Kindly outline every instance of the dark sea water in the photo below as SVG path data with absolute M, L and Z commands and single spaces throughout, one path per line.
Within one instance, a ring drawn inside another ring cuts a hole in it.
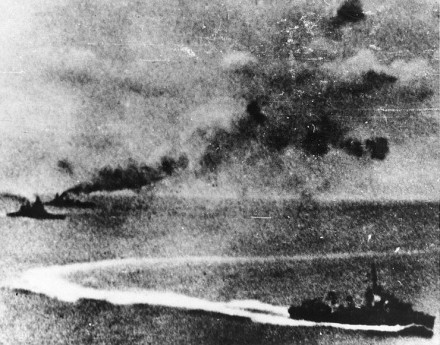
M 119 291 L 143 289 L 181 293 L 208 301 L 255 300 L 276 308 L 324 293 L 329 286 L 342 291 L 362 292 L 366 283 L 366 274 L 372 259 L 378 264 L 383 284 L 403 299 L 413 302 L 416 309 L 434 314 L 439 311 L 438 298 L 438 239 L 436 203 L 354 204 L 317 204 L 298 211 L 298 202 L 227 201 L 213 206 L 199 200 L 159 199 L 146 201 L 134 198 L 131 202 L 103 200 L 97 210 L 48 210 L 69 215 L 65 221 L 0 218 L 1 247 L 0 280 L 4 283 L 20 277 L 27 269 L 84 262 L 97 262 L 97 269 L 71 276 L 74 282 L 94 288 Z M 54 343 L 99 343 L 105 340 L 116 344 L 123 334 L 129 338 L 136 334 L 146 342 L 145 329 L 149 329 L 152 343 L 172 343 L 176 341 L 190 343 L 218 343 L 206 329 L 216 329 L 215 333 L 229 343 L 248 341 L 255 343 L 289 343 L 288 339 L 303 343 L 313 339 L 312 343 L 364 344 L 381 343 L 411 344 L 420 340 L 411 338 L 386 338 L 349 331 L 309 329 L 252 324 L 226 319 L 222 316 L 196 315 L 173 309 L 154 307 L 146 314 L 136 308 L 136 297 L 132 302 L 134 306 L 118 306 L 57 301 L 56 295 L 62 292 L 54 283 L 52 299 L 42 295 L 15 293 L 8 289 L 0 291 L 0 330 L 6 342 L 27 344 Z M 133 258 L 166 258 L 176 264 L 158 265 L 153 269 L 141 265 L 126 265 L 121 269 L 108 267 L 99 269 L 99 260 Z M 267 257 L 274 258 L 272 262 L 241 263 L 232 261 L 225 266 L 212 263 L 193 265 L 179 264 L 181 258 L 189 256 L 234 258 Z M 2 201 L 6 211 L 17 208 L 18 202 Z M 294 255 L 309 258 L 291 262 L 285 258 Z M 347 257 L 324 257 L 330 253 L 348 253 Z M 35 322 L 43 326 L 46 331 L 33 331 Z M 363 258 L 360 252 L 378 252 Z M 50 276 L 42 274 L 41 281 L 50 281 Z M 85 320 L 96 326 L 89 329 Z M 265 335 L 263 339 L 255 338 L 255 334 Z M 267 218 L 254 218 L 264 214 Z

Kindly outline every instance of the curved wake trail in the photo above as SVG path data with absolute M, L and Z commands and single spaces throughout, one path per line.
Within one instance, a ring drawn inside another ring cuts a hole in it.
M 318 323 L 310 321 L 289 319 L 288 306 L 277 306 L 254 300 L 235 300 L 227 302 L 216 302 L 177 293 L 143 289 L 119 290 L 97 289 L 83 286 L 68 280 L 68 276 L 80 272 L 87 272 L 99 269 L 138 266 L 154 269 L 159 266 L 176 266 L 191 263 L 206 263 L 213 264 L 236 263 L 263 263 L 279 261 L 288 261 L 369 257 L 379 257 L 393 255 L 411 255 L 434 252 L 439 250 L 429 251 L 418 251 L 391 253 L 377 253 L 373 252 L 353 253 L 342 253 L 322 255 L 309 255 L 262 257 L 187 257 L 165 258 L 134 258 L 120 259 L 36 268 L 24 272 L 19 278 L 3 285 L 11 289 L 21 289 L 45 295 L 66 302 L 76 302 L 81 299 L 87 299 L 102 300 L 117 305 L 143 304 L 218 313 L 230 316 L 247 318 L 257 323 L 285 326 L 322 327 L 331 327 L 349 330 L 358 330 L 384 332 L 400 332 L 411 326 L 361 325 L 355 325 L 331 323 Z

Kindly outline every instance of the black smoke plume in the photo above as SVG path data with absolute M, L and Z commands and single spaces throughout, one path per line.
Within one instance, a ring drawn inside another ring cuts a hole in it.
M 59 170 L 68 174 L 69 175 L 73 175 L 74 173 L 73 165 L 72 164 L 69 160 L 65 159 L 62 159 L 57 162 L 57 166 Z
M 360 101 L 369 93 L 380 89 L 396 83 L 398 79 L 395 76 L 389 75 L 383 72 L 377 72 L 373 70 L 369 70 L 361 75 L 360 81 L 355 81 L 336 83 L 331 87 L 323 95 L 323 97 L 331 97 L 332 100 L 339 100 L 343 101 L 348 98 L 355 96 Z
M 183 154 L 177 159 L 167 156 L 162 157 L 159 167 L 152 167 L 145 164 L 139 164 L 133 161 L 129 163 L 126 167 L 118 166 L 115 168 L 107 166 L 99 170 L 90 182 L 85 182 L 77 185 L 65 191 L 61 195 L 63 197 L 68 194 L 87 194 L 99 191 L 113 191 L 127 189 L 131 189 L 138 190 L 145 186 L 151 186 L 155 183 L 182 170 L 186 169 L 189 162 L 187 156 Z
M 359 158 L 364 156 L 368 154 L 371 159 L 380 160 L 384 160 L 390 152 L 388 139 L 384 137 L 373 137 L 365 140 L 364 144 L 358 139 L 349 138 L 343 141 L 340 146 L 346 153 L 355 156 Z
M 267 120 L 267 116 L 263 113 L 259 104 L 258 101 L 254 100 L 249 103 L 246 110 L 249 115 L 248 120 L 255 123 L 255 125 L 263 125 L 265 124 Z
M 376 137 L 366 140 L 365 145 L 370 154 L 372 159 L 380 160 L 384 160 L 389 152 L 389 146 L 388 141 L 386 138 L 382 137 Z
M 187 168 L 189 164 L 189 160 L 187 156 L 185 155 L 181 155 L 177 160 L 171 157 L 167 156 L 162 156 L 161 161 L 160 170 L 169 176 L 173 174 L 177 171 L 179 170 L 183 170 Z
M 96 204 L 92 202 L 80 200 L 74 197 L 68 192 L 63 192 L 60 196 L 57 192 L 53 199 L 49 201 L 44 203 L 46 205 L 63 208 L 72 208 L 91 209 L 96 207 Z
M 3 193 L 0 193 L 0 199 L 8 199 L 12 200 L 21 204 L 23 204 L 26 202 L 30 202 L 30 201 L 27 197 L 20 195 L 12 193 L 5 192 L 1 192 Z
M 334 121 L 333 121 L 327 116 L 323 116 L 320 120 L 311 124 L 307 126 L 307 133 L 305 137 L 302 142 L 302 147 L 305 152 L 312 155 L 317 156 L 322 156 L 328 153 L 330 149 L 330 144 L 335 144 L 343 134 L 344 131 L 340 125 Z
M 231 130 L 221 129 L 216 129 L 208 140 L 208 144 L 201 158 L 200 163 L 203 172 L 213 172 L 236 152 L 240 150 L 246 150 L 248 146 L 258 143 L 270 151 L 280 152 L 290 146 L 298 148 L 309 155 L 318 156 L 324 156 L 330 151 L 331 147 L 344 149 L 348 154 L 360 157 L 367 151 L 358 139 L 345 138 L 351 127 L 347 121 L 351 121 L 356 117 L 345 109 L 353 109 L 353 105 L 361 109 L 370 107 L 378 90 L 388 87 L 396 82 L 397 78 L 386 73 L 369 70 L 362 74 L 357 78 L 350 81 L 333 81 L 323 90 L 317 86 L 322 77 L 318 70 L 311 68 L 303 71 L 294 77 L 286 73 L 284 78 L 286 87 L 281 89 L 278 83 L 276 89 L 267 87 L 267 89 L 286 93 L 290 97 L 276 108 L 274 113 L 269 116 L 262 110 L 264 106 L 273 111 L 270 107 L 273 94 L 268 93 L 248 102 L 244 116 L 234 123 Z M 273 85 L 273 76 L 265 76 L 269 85 Z M 370 156 L 375 160 L 379 156 L 387 156 L 374 153 Z M 297 89 L 303 90 L 299 97 L 294 94 Z M 310 112 L 313 116 L 311 121 L 308 120 Z M 248 81 L 246 69 L 245 81 Z
M 246 109 L 246 115 L 232 125 L 232 130 L 228 131 L 224 129 L 216 129 L 211 138 L 208 138 L 209 142 L 201 158 L 200 163 L 203 172 L 214 172 L 223 161 L 227 160 L 232 152 L 249 144 L 251 140 L 259 140 L 262 134 L 261 131 L 268 123 L 268 119 L 262 110 L 259 101 L 255 100 L 249 102 Z M 202 131 L 199 131 L 202 137 L 206 134 Z
M 360 0 L 347 0 L 338 8 L 336 16 L 332 20 L 332 24 L 337 27 L 339 27 L 348 24 L 355 23 L 361 21 L 365 19 L 365 15 L 363 11 L 363 7 Z
M 222 129 L 218 129 L 220 130 L 216 130 L 214 134 L 206 148 L 205 151 L 200 160 L 200 164 L 203 172 L 214 172 L 221 163 L 229 157 L 229 153 L 237 143 L 234 139 L 238 137 L 234 134 Z M 202 132 L 202 137 L 204 134 Z
M 357 139 L 349 138 L 348 138 L 341 143 L 341 148 L 345 150 L 345 152 L 349 154 L 359 158 L 362 157 L 366 153 L 361 141 Z
M 395 83 L 398 79 L 395 77 L 387 74 L 383 72 L 377 72 L 373 70 L 370 70 L 362 76 L 363 80 L 362 83 L 363 89 L 360 89 L 364 92 L 368 92 L 374 89 L 378 89 L 386 85 Z

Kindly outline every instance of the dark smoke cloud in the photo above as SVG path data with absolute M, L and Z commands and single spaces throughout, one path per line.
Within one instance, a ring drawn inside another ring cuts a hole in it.
M 230 130 L 222 128 L 216 128 L 211 136 L 207 140 L 209 142 L 200 160 L 202 171 L 207 172 L 214 172 L 220 164 L 229 158 L 234 151 L 241 149 L 246 149 L 246 146 L 251 145 L 252 140 L 261 140 L 264 129 L 268 123 L 268 118 L 261 109 L 260 100 L 251 100 L 246 107 L 246 114 L 233 123 Z M 207 135 L 203 131 L 199 130 L 201 136 Z
M 59 169 L 61 171 L 68 174 L 69 175 L 73 175 L 74 173 L 74 169 L 72 164 L 69 160 L 65 159 L 62 159 L 57 162 L 57 166 Z
M 389 146 L 388 141 L 386 138 L 380 137 L 376 137 L 378 138 L 373 138 L 366 140 L 365 145 L 367 149 L 370 153 L 372 159 L 383 160 L 384 160 L 389 152 Z
M 307 155 L 322 156 L 328 153 L 332 147 L 344 148 L 347 153 L 362 157 L 364 153 L 356 142 L 350 143 L 354 139 L 346 139 L 345 136 L 350 128 L 336 110 L 329 110 L 328 104 L 334 104 L 340 109 L 356 106 L 362 108 L 367 102 L 371 102 L 371 94 L 396 82 L 397 78 L 386 73 L 369 70 L 351 81 L 341 81 L 331 82 L 324 90 L 320 88 L 313 88 L 319 81 L 322 76 L 316 69 L 306 69 L 297 74 L 293 80 L 289 73 L 284 76 L 286 86 L 276 82 L 277 92 L 293 93 L 299 89 L 306 90 L 297 100 L 293 96 L 290 100 L 290 108 L 278 108 L 278 115 L 270 117 L 262 111 L 262 106 L 270 104 L 271 94 L 262 95 L 261 100 L 251 100 L 246 107 L 246 114 L 233 124 L 232 129 L 216 129 L 211 137 L 200 162 L 204 171 L 214 171 L 223 162 L 228 160 L 235 151 L 246 148 L 254 142 L 258 142 L 268 149 L 280 152 L 289 146 L 293 146 L 303 150 Z M 313 112 L 315 120 L 309 122 L 300 111 Z M 249 69 L 245 69 L 245 79 L 248 80 Z M 267 82 L 272 85 L 273 78 Z
M 249 120 L 255 122 L 256 125 L 263 125 L 265 124 L 267 120 L 267 116 L 263 113 L 260 106 L 257 101 L 254 100 L 248 104 L 246 110 L 249 115 Z
M 5 192 L 1 193 L 0 194 L 0 199 L 9 199 L 21 203 L 19 204 L 24 204 L 25 202 L 29 202 L 29 199 L 26 197 L 21 195 Z
M 112 190 L 127 188 L 138 189 L 155 183 L 171 175 L 183 165 L 200 168 L 202 173 L 218 173 L 237 164 L 258 164 L 269 161 L 268 157 L 282 157 L 285 151 L 290 148 L 300 151 L 307 157 L 323 157 L 335 150 L 341 150 L 351 156 L 385 160 L 389 151 L 387 127 L 384 131 L 383 137 L 367 136 L 353 136 L 351 132 L 371 120 L 374 108 L 385 106 L 390 99 L 416 89 L 412 83 L 414 70 L 427 71 L 422 62 L 414 65 L 405 62 L 381 63 L 371 50 L 346 51 L 339 46 L 340 42 L 326 44 L 325 40 L 327 36 L 315 15 L 303 15 L 292 10 L 282 19 L 270 24 L 275 28 L 269 44 L 249 31 L 249 42 L 241 42 L 243 47 L 252 42 L 249 52 L 233 52 L 226 55 L 221 64 L 226 79 L 230 81 L 234 102 L 245 104 L 239 112 L 234 105 L 227 111 L 223 108 L 224 102 L 212 101 L 225 96 L 221 93 L 187 111 L 191 120 L 185 134 L 186 138 L 197 138 L 194 142 L 199 144 L 200 156 L 191 152 L 191 162 L 162 158 L 158 167 L 142 165 L 101 169 L 90 183 L 80 187 L 83 191 Z M 176 96 L 181 84 L 171 88 L 166 84 L 149 85 L 148 78 L 136 78 L 136 74 L 122 78 L 115 71 L 108 79 L 116 89 L 145 99 Z M 323 28 L 343 33 L 340 27 L 360 21 L 365 18 L 360 1 L 346 1 L 338 10 L 335 17 L 326 21 L 333 23 L 333 27 Z M 325 51 L 327 45 L 334 50 L 328 54 L 323 53 L 326 59 L 312 61 L 313 55 L 306 49 L 320 38 Z M 430 96 L 429 84 L 420 83 L 413 97 L 402 97 L 402 102 L 420 102 Z M 78 84 L 97 83 L 92 79 L 83 78 L 80 72 L 72 81 Z M 170 149 L 178 150 L 180 142 L 175 141 Z M 406 76 L 398 72 L 407 68 Z
M 302 142 L 302 147 L 306 153 L 316 156 L 320 156 L 324 155 L 328 153 L 330 149 L 329 145 L 332 143 L 334 144 L 342 136 L 344 131 L 340 125 L 334 121 L 333 121 L 327 116 L 323 116 L 320 120 L 311 124 L 307 126 L 307 133 L 305 137 Z
M 3 14 L 11 30 L 33 23 L 25 37 L 4 34 L 10 38 L 1 54 L 2 70 L 24 72 L 16 75 L 1 75 L 3 134 L 0 181 L 4 189 L 31 196 L 35 193 L 53 193 L 81 181 L 89 181 L 71 188 L 78 193 L 129 188 L 138 189 L 174 175 L 186 165 L 199 179 L 198 168 L 228 181 L 244 171 L 270 187 L 288 181 L 286 190 L 300 191 L 303 184 L 316 185 L 308 166 L 317 165 L 322 176 L 331 170 L 348 173 L 346 161 L 358 168 L 367 161 L 352 158 L 363 157 L 381 160 L 381 169 L 403 161 L 407 152 L 399 147 L 402 143 L 410 147 L 413 138 L 435 134 L 437 129 L 418 111 L 409 110 L 438 106 L 429 99 L 437 92 L 429 80 L 438 72 L 429 53 L 420 60 L 420 51 L 436 47 L 432 38 L 436 29 L 424 13 L 410 13 L 408 8 L 390 5 L 391 13 L 374 11 L 370 19 L 359 25 L 351 25 L 365 18 L 360 1 L 347 1 L 331 16 L 324 18 L 323 2 L 308 6 L 291 4 L 255 8 L 247 2 L 213 1 L 205 6 L 193 1 L 169 2 L 95 2 L 75 0 L 45 9 L 38 2 L 30 2 L 25 10 L 12 10 Z M 405 113 L 380 113 L 386 108 L 405 108 Z M 188 161 L 177 157 L 180 152 L 188 152 Z M 229 51 L 219 65 L 218 56 Z M 173 153 L 177 158 L 166 157 L 163 153 Z M 373 121 L 384 114 L 387 120 Z M 408 18 L 417 25 L 407 26 Z M 392 145 L 392 155 L 386 155 Z M 136 163 L 123 164 L 131 159 Z
M 331 23 L 336 27 L 338 27 L 352 23 L 356 23 L 365 19 L 365 15 L 363 11 L 363 7 L 360 0 L 347 0 L 338 8 L 336 16 L 332 18 Z
M 365 157 L 375 160 L 384 160 L 389 152 L 389 141 L 388 137 L 365 136 L 354 137 L 348 134 L 366 123 L 372 122 L 372 118 L 375 114 L 374 109 L 386 106 L 395 99 L 399 99 L 399 106 L 407 108 L 423 101 L 432 95 L 433 90 L 429 83 L 422 81 L 430 70 L 425 61 L 415 61 L 405 62 L 399 60 L 387 65 L 379 62 L 372 51 L 361 50 L 353 56 L 342 60 L 335 59 L 331 62 L 315 63 L 305 63 L 298 65 L 284 64 L 279 61 L 275 63 L 266 60 L 257 62 L 253 58 L 251 63 L 236 65 L 227 71 L 235 82 L 241 83 L 243 93 L 237 95 L 248 100 L 246 110 L 238 120 L 233 121 L 230 127 L 216 128 L 208 134 L 200 132 L 208 142 L 200 161 L 203 172 L 212 172 L 229 161 L 236 161 L 237 157 L 246 156 L 243 152 L 253 152 L 252 155 L 259 155 L 254 151 L 263 150 L 259 153 L 264 157 L 268 151 L 280 155 L 289 147 L 303 151 L 307 155 L 317 157 L 325 156 L 334 149 L 340 149 L 347 154 L 358 158 Z M 387 131 L 393 134 L 395 124 L 385 123 L 383 133 L 388 136 Z M 410 90 L 411 96 L 402 98 Z M 350 6 L 355 6 L 357 2 L 353 2 Z
M 214 133 L 210 139 L 209 137 L 209 143 L 205 149 L 200 161 L 202 172 L 214 172 L 220 165 L 223 162 L 229 158 L 230 154 L 238 145 L 242 141 L 242 137 L 240 137 L 240 133 L 236 131 L 230 132 L 223 129 L 216 129 Z M 201 136 L 205 136 L 205 133 L 201 132 Z M 247 136 L 248 133 L 244 134 Z
M 183 170 L 187 168 L 189 164 L 189 160 L 187 156 L 185 155 L 181 155 L 177 160 L 171 157 L 167 156 L 162 157 L 161 160 L 160 170 L 164 172 L 166 174 L 170 176 L 179 170 Z
M 373 70 L 370 70 L 362 76 L 362 81 L 359 87 L 358 92 L 368 92 L 374 89 L 378 89 L 386 85 L 395 83 L 398 79 L 397 77 L 389 75 L 383 72 L 377 72 Z
M 336 11 L 335 16 L 321 22 L 321 26 L 323 31 L 324 36 L 333 40 L 339 41 L 343 40 L 343 35 L 342 28 L 365 20 L 366 16 L 363 10 L 363 6 L 361 0 L 345 0 L 342 4 Z
M 373 70 L 369 70 L 366 72 L 361 74 L 360 78 L 352 81 L 348 81 L 336 82 L 326 90 L 322 97 L 325 97 L 342 102 L 347 103 L 346 97 L 356 97 L 358 102 L 362 102 L 366 99 L 365 95 L 374 91 L 393 84 L 397 82 L 398 78 L 383 72 L 377 72 Z
M 113 167 L 107 166 L 99 170 L 90 182 L 85 182 L 77 185 L 63 192 L 62 195 L 73 194 L 87 194 L 99 191 L 113 191 L 127 189 L 131 189 L 138 190 L 146 186 L 151 186 L 155 183 L 182 170 L 186 169 L 188 165 L 188 159 L 185 155 L 181 155 L 178 159 L 168 156 L 162 156 L 159 167 L 152 167 L 145 164 L 139 164 L 132 161 L 124 167 L 122 166 Z
M 340 147 L 347 153 L 351 155 L 355 156 L 359 158 L 364 156 L 368 154 L 371 159 L 380 160 L 384 160 L 390 152 L 388 139 L 383 137 L 373 137 L 365 140 L 363 145 L 360 140 L 351 138 L 346 139 L 342 142 Z
M 355 156 L 359 158 L 363 156 L 365 154 L 365 150 L 360 140 L 351 138 L 348 138 L 341 143 L 341 148 L 342 148 L 349 154 Z

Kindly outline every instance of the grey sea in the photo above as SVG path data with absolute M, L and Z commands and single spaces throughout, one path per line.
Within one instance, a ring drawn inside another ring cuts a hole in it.
M 414 304 L 414 309 L 436 315 L 439 309 L 439 271 L 438 202 L 389 203 L 351 202 L 301 204 L 298 200 L 232 200 L 212 201 L 172 197 L 101 196 L 94 198 L 100 210 L 47 209 L 53 212 L 68 214 L 66 220 L 38 220 L 22 218 L 0 218 L 2 243 L 1 258 L 0 340 L 5 344 L 174 344 L 178 343 L 231 344 L 395 344 L 434 343 L 439 338 L 423 339 L 320 327 L 286 326 L 254 322 L 249 318 L 228 315 L 203 309 L 191 310 L 173 305 L 174 301 L 147 304 L 136 300 L 136 293 L 130 302 L 108 302 L 96 295 L 94 299 L 78 296 L 67 302 L 68 291 L 60 291 L 58 285 L 48 286 L 52 293 L 33 292 L 24 284 L 13 289 L 6 287 L 12 281 L 19 282 L 22 275 L 33 268 L 111 260 L 116 263 L 130 258 L 159 260 L 154 264 L 133 263 L 98 266 L 91 270 L 73 270 L 68 279 L 72 282 L 97 291 L 137 291 L 141 297 L 143 291 L 171 292 L 209 302 L 239 301 L 243 304 L 259 301 L 268 309 L 297 304 L 303 299 L 322 295 L 330 288 L 343 293 L 362 294 L 368 283 L 368 272 L 372 261 L 378 266 L 380 283 L 401 298 Z M 18 203 L 4 200 L 2 206 L 10 207 Z M 39 277 L 50 282 L 51 275 Z M 200 258 L 191 263 L 188 258 Z

